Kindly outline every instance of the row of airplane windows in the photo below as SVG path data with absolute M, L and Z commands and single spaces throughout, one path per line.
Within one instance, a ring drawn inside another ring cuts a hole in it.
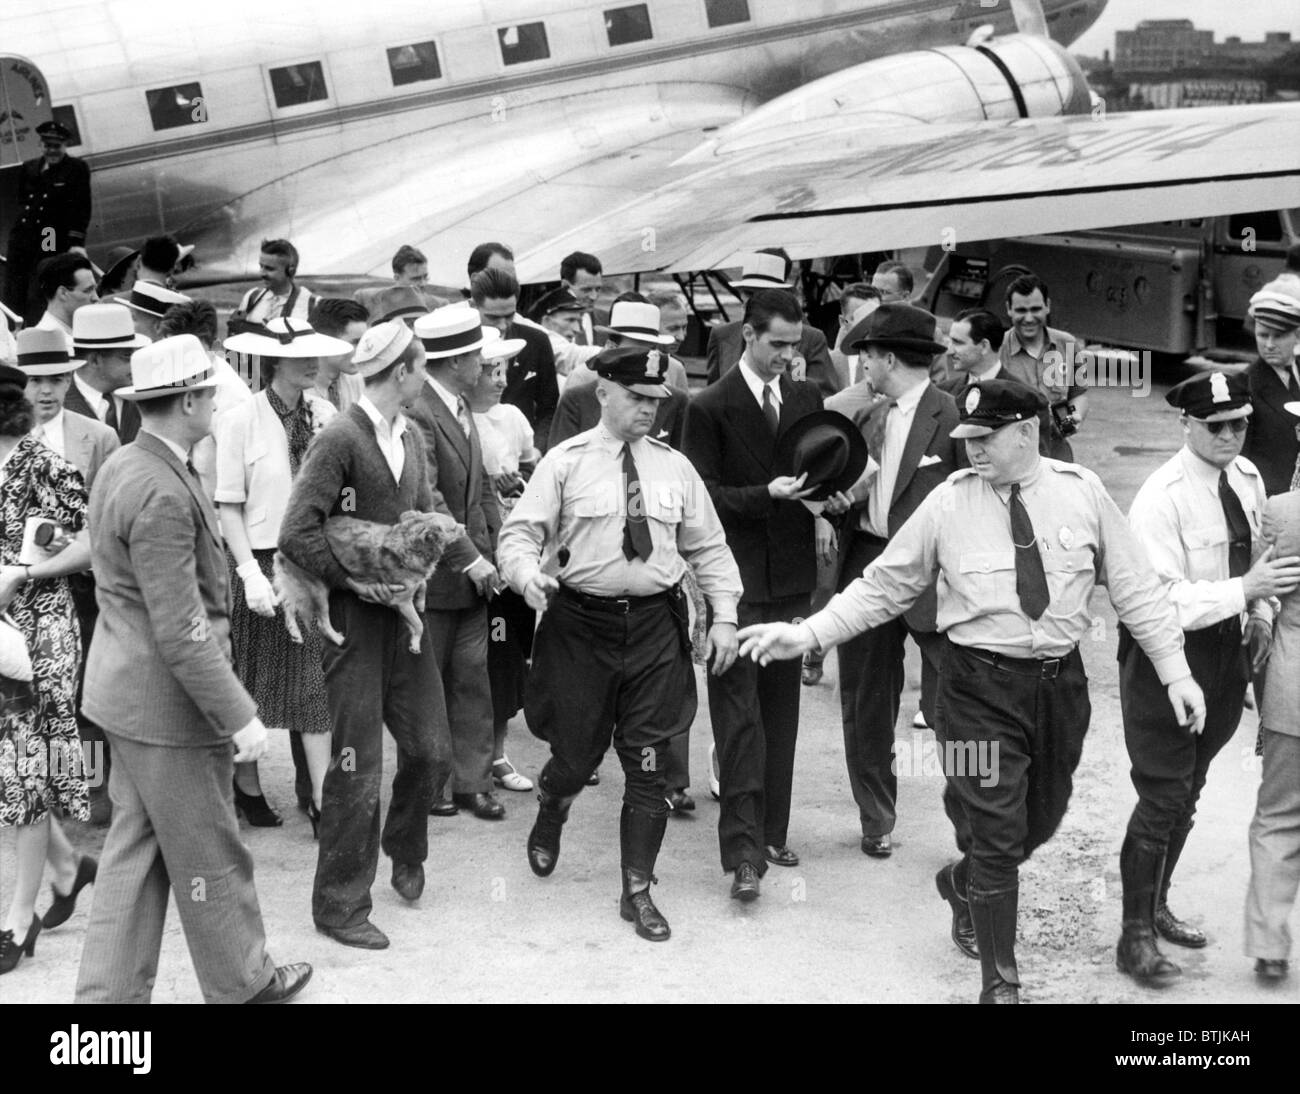
M 146 103 L 155 132 L 207 122 L 207 104 L 198 81 L 145 90 Z M 277 108 L 295 107 L 329 98 L 322 61 L 310 61 L 269 69 L 271 89 Z M 387 48 L 387 61 L 394 88 L 442 78 L 442 68 L 435 41 L 426 41 Z M 503 63 L 507 66 L 544 60 L 551 56 L 545 23 L 538 21 L 495 29 Z M 636 3 L 608 9 L 603 12 L 609 46 L 615 47 L 649 41 L 655 37 L 647 3 Z M 748 0 L 704 0 L 708 27 L 715 28 L 751 21 Z M 72 131 L 74 147 L 82 142 L 75 110 L 71 105 L 54 106 L 54 118 Z

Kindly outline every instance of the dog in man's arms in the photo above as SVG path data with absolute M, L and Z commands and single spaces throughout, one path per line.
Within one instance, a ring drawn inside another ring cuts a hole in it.
M 344 516 L 331 517 L 324 522 L 324 533 L 333 555 L 351 579 L 359 583 L 399 586 L 403 589 L 390 606 L 402 616 L 410 635 L 409 649 L 418 654 L 425 626 L 420 616 L 425 607 L 426 583 L 449 544 L 466 533 L 463 526 L 442 513 L 406 511 L 395 525 L 386 525 Z M 345 637 L 332 626 L 329 617 L 328 588 L 318 579 L 278 552 L 274 558 L 273 586 L 284 609 L 285 626 L 294 642 L 303 642 L 300 621 L 315 622 L 324 637 L 341 646 Z

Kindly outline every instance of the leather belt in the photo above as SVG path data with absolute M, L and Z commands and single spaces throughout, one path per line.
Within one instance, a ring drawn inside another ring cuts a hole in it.
M 1062 657 L 1045 659 L 1011 657 L 974 647 L 958 646 L 967 654 L 978 661 L 1014 674 L 1035 677 L 1042 679 L 1055 679 L 1066 662 L 1075 655 L 1077 647 Z
M 607 597 L 584 593 L 561 583 L 559 594 L 585 609 L 609 614 L 624 615 L 630 612 L 668 603 L 671 590 L 643 596 Z

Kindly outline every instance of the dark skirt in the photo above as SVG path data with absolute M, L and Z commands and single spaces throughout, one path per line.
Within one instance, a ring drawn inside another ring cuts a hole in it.
M 243 581 L 235 571 L 236 563 L 227 553 L 232 583 L 231 633 L 236 673 L 257 705 L 259 718 L 268 727 L 284 727 L 297 732 L 310 733 L 330 732 L 331 726 L 321 665 L 322 639 L 315 626 L 303 627 L 304 640 L 301 645 L 294 643 L 285 628 L 281 609 L 270 619 L 254 613 L 247 607 Z M 252 552 L 260 569 L 269 581 L 272 577 L 274 548 Z
M 518 594 L 507 587 L 488 604 L 488 665 L 494 720 L 498 724 L 507 721 L 522 709 L 536 618 L 536 614 Z

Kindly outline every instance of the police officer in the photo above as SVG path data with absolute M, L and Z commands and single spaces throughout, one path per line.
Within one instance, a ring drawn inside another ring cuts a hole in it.
M 540 776 L 539 813 L 526 845 L 532 872 L 548 877 L 558 860 L 561 830 L 573 802 L 613 741 L 626 777 L 620 831 L 623 890 L 619 911 L 643 939 L 667 940 L 670 928 L 650 897 L 649 887 L 667 821 L 664 762 L 672 730 L 690 722 L 696 700 L 687 611 L 680 585 L 689 561 L 714 614 L 706 645 L 715 675 L 725 672 L 735 659 L 737 606 L 742 590 L 738 570 L 705 487 L 687 457 L 648 436 L 659 400 L 667 397 L 665 353 L 648 348 L 606 348 L 593 361 L 602 409 L 601 424 L 549 450 L 500 532 L 496 561 L 503 576 L 543 617 L 535 638 L 524 711 L 531 729 L 551 745 L 551 757 Z M 558 578 L 543 565 L 543 554 L 554 555 Z M 667 700 L 682 695 L 689 712 Z
M 958 471 L 930 493 L 863 575 L 802 624 L 761 624 L 741 630 L 741 654 L 761 661 L 797 657 L 815 647 L 828 648 L 905 612 L 938 574 L 937 628 L 948 638 L 935 725 L 951 790 L 970 825 L 970 845 L 954 873 L 961 897 L 968 900 L 983 971 L 982 1003 L 1017 1003 L 1019 980 L 1014 954 L 1019 864 L 1054 833 L 1066 809 L 1090 714 L 1086 677 L 1077 644 L 1090 625 L 1087 603 L 1095 584 L 1105 584 L 1117 612 L 1149 656 L 1178 719 L 1200 730 L 1205 703 L 1182 654 L 1182 632 L 1140 545 L 1096 475 L 1082 467 L 1039 456 L 1038 417 L 1045 405 L 1044 396 L 1012 380 L 973 383 L 960 405 L 960 421 L 951 436 L 966 439 L 971 468 Z
M 39 318 L 43 305 L 34 293 L 33 273 L 41 259 L 70 250 L 85 256 L 84 246 L 91 213 L 90 169 L 83 160 L 67 155 L 66 148 L 73 134 L 61 123 L 48 121 L 37 126 L 36 131 L 42 142 L 43 155 L 24 162 L 19 175 L 18 204 L 21 211 L 10 232 L 7 256 L 5 302 L 13 310 L 24 315 L 29 326 Z
M 1263 477 L 1251 462 L 1240 455 L 1252 409 L 1249 376 L 1215 371 L 1194 376 L 1169 390 L 1165 401 L 1180 410 L 1184 447 L 1146 480 L 1132 504 L 1128 520 L 1147 553 L 1184 634 L 1184 650 L 1194 677 L 1205 695 L 1207 710 L 1203 733 L 1190 734 L 1158 696 L 1164 690 L 1149 658 L 1122 628 L 1119 649 L 1121 702 L 1132 780 L 1140 798 L 1129 821 L 1119 863 L 1123 888 L 1123 927 L 1117 951 L 1117 968 L 1143 983 L 1160 987 L 1181 976 L 1178 966 L 1159 953 L 1154 933 L 1178 945 L 1197 948 L 1207 945 L 1204 933 L 1174 916 L 1166 903 L 1170 881 L 1186 842 L 1210 762 L 1237 730 L 1252 667 L 1260 668 L 1270 649 L 1273 610 L 1268 598 L 1288 592 L 1300 583 L 1300 558 L 1274 558 L 1266 551 L 1251 565 L 1252 548 L 1258 544 L 1266 493 Z

